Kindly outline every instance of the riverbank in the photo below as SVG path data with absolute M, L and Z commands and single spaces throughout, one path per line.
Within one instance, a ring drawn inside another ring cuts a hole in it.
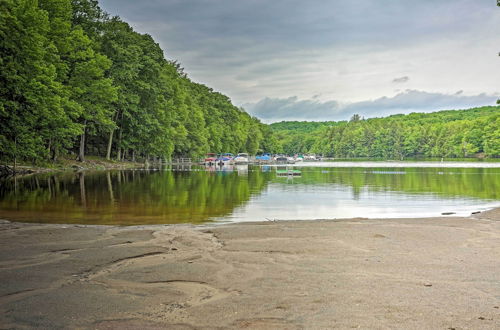
M 0 225 L 0 279 L 2 283 L 0 297 L 0 323 L 3 328 L 31 328 L 154 329 L 239 328 L 262 329 L 319 329 L 324 328 L 493 329 L 500 323 L 500 209 L 464 218 L 386 219 L 351 219 L 332 221 L 289 221 L 233 224 L 220 226 L 151 226 L 133 227 L 23 224 L 5 222 Z
M 81 162 L 73 159 L 65 158 L 60 158 L 57 162 L 34 165 L 26 163 L 22 163 L 17 166 L 16 169 L 19 175 L 24 175 L 42 173 L 47 173 L 64 171 L 87 170 L 97 170 L 142 168 L 146 165 L 141 162 L 106 160 L 105 158 L 93 156 L 88 156 L 84 162 Z M 4 164 L 1 166 L 6 166 L 13 170 L 13 164 Z

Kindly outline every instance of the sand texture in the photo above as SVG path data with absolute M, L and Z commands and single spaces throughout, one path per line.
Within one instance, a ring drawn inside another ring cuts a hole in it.
M 466 218 L 391 219 L 351 219 L 332 221 L 291 221 L 235 224 L 219 226 L 160 226 L 124 227 L 24 224 L 4 222 L 0 223 L 0 328 L 91 329 L 224 329 L 229 328 L 264 329 L 500 329 L 500 212 L 495 210 Z

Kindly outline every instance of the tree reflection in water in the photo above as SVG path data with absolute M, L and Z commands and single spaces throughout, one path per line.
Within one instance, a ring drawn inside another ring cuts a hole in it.
M 297 195 L 308 186 L 351 189 L 354 200 L 364 191 L 381 192 L 388 191 L 411 195 L 434 195 L 446 198 L 476 198 L 484 200 L 500 200 L 500 168 L 400 168 L 396 169 L 360 168 L 302 168 L 301 176 L 290 180 L 276 176 L 274 167 L 265 166 L 233 166 L 215 167 L 184 166 L 159 170 L 94 171 L 37 175 L 13 179 L 0 182 L 0 217 L 17 221 L 59 223 L 105 224 L 135 225 L 144 224 L 203 223 L 215 218 L 221 219 L 230 215 L 234 209 L 243 206 L 252 198 L 266 198 L 266 187 L 270 184 L 284 187 L 294 185 Z M 277 212 L 288 205 L 276 205 Z

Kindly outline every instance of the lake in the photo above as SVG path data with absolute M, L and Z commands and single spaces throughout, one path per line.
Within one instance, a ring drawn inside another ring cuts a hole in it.
M 233 166 L 215 167 L 193 166 L 174 166 L 153 170 L 124 170 L 69 172 L 34 175 L 0 182 L 0 218 L 26 222 L 130 225 L 191 223 L 195 224 L 249 221 L 330 219 L 358 217 L 383 218 L 414 217 L 433 217 L 449 212 L 462 216 L 500 206 L 500 163 L 455 163 L 451 165 L 447 163 L 363 162 L 331 162 L 327 163 L 304 163 L 293 167 L 295 175 L 288 175 L 292 167 L 266 166 Z

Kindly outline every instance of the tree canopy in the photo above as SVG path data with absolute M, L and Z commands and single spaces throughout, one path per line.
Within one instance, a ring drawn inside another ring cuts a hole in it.
M 401 158 L 419 155 L 437 157 L 465 157 L 480 154 L 490 157 L 500 157 L 500 130 L 499 107 L 487 107 L 461 111 L 447 111 L 428 114 L 399 115 L 366 120 L 354 114 L 350 121 L 332 122 L 285 122 L 266 125 L 234 105 L 228 97 L 190 79 L 178 62 L 167 59 L 160 47 L 150 35 L 139 33 L 118 17 L 112 17 L 100 8 L 97 0 L 0 0 L 0 132 L 0 159 L 4 161 L 21 160 L 34 162 L 54 160 L 63 155 L 84 161 L 87 154 L 122 160 L 146 160 L 151 158 L 198 157 L 208 152 L 286 153 L 290 154 L 310 152 L 339 157 L 366 157 Z
M 478 155 L 489 157 L 500 157 L 500 106 L 492 106 L 463 110 L 453 110 L 430 113 L 414 113 L 407 115 L 395 115 L 383 118 L 362 119 L 354 114 L 350 121 L 330 122 L 285 122 L 270 124 L 276 136 L 282 143 L 282 147 L 286 153 L 316 153 L 330 156 L 346 158 L 353 157 L 364 157 L 394 159 L 402 159 L 408 157 L 470 157 Z
M 147 159 L 153 157 L 169 158 L 179 156 L 197 157 L 207 152 L 242 152 L 255 153 L 271 146 L 265 139 L 272 141 L 268 127 L 231 103 L 230 99 L 206 86 L 191 81 L 177 62 L 166 59 L 162 50 L 150 35 L 139 33 L 118 17 L 111 17 L 100 8 L 97 0 L 1 0 L 0 5 L 0 141 L 0 158 L 6 160 L 21 159 L 31 161 L 54 160 L 60 155 L 68 155 L 84 161 L 86 153 L 120 159 Z

